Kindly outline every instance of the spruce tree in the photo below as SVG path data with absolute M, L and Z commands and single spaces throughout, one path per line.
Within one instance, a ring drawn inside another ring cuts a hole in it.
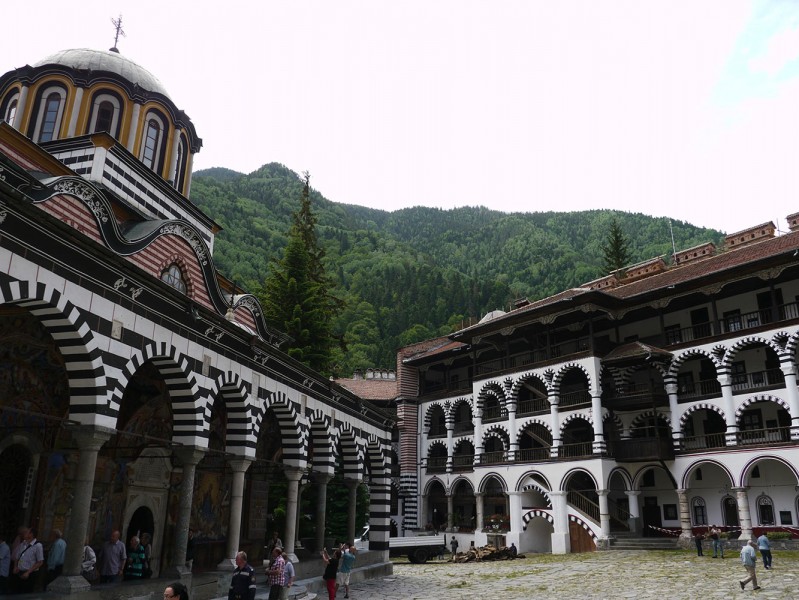
M 332 322 L 342 307 L 341 301 L 332 294 L 332 282 L 326 275 L 323 263 L 324 252 L 319 244 L 316 232 L 316 217 L 311 209 L 309 174 L 304 172 L 304 184 L 300 208 L 293 215 L 286 248 L 281 259 L 272 261 L 260 298 L 266 321 L 292 338 L 284 349 L 291 356 L 317 371 L 328 374 L 333 346 L 338 342 L 332 331 Z
M 631 258 L 631 254 L 629 246 L 629 240 L 625 237 L 617 220 L 615 218 L 611 221 L 610 228 L 606 241 L 601 248 L 603 255 L 603 267 L 606 273 L 610 273 L 628 265 Z

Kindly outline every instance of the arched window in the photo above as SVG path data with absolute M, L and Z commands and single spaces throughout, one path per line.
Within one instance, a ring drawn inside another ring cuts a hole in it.
M 121 100 L 111 93 L 102 93 L 95 96 L 92 102 L 91 113 L 89 124 L 88 133 L 102 132 L 106 132 L 115 137 L 117 136 L 120 119 L 121 109 Z
M 62 87 L 53 86 L 44 90 L 39 97 L 40 99 L 33 137 L 34 141 L 39 142 L 47 142 L 58 138 L 59 130 L 63 115 L 66 96 L 66 92 Z
M 183 274 L 180 268 L 177 264 L 173 263 L 161 273 L 161 280 L 165 282 L 172 287 L 185 295 L 187 292 L 187 285 L 183 276 Z
M 164 168 L 166 141 L 168 136 L 168 121 L 166 116 L 159 111 L 151 108 L 144 116 L 139 151 L 139 158 L 145 166 L 160 175 L 162 175 Z M 173 165 L 169 164 L 167 168 L 171 169 Z
M 775 518 L 773 501 L 769 496 L 762 494 L 757 499 L 757 512 L 760 526 L 775 525 Z
M 704 499 L 701 497 L 694 497 L 691 502 L 692 508 L 693 525 L 697 526 L 702 525 L 707 525 L 707 518 L 706 505 Z
M 153 170 L 156 164 L 157 154 L 161 138 L 161 126 L 158 120 L 154 118 L 149 118 L 147 123 L 143 145 L 142 158 L 142 162 L 149 168 Z
M 18 93 L 11 96 L 6 102 L 3 108 L 2 116 L 2 120 L 12 126 L 17 112 L 19 95 Z

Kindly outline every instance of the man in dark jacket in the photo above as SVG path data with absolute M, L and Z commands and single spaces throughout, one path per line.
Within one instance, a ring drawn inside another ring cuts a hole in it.
M 255 571 L 247 562 L 247 556 L 245 552 L 239 551 L 236 555 L 235 560 L 237 567 L 233 574 L 228 596 L 228 600 L 254 600 L 256 591 L 256 582 Z

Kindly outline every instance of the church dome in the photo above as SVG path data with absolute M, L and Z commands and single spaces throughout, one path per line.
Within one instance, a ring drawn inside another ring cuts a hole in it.
M 78 70 L 88 70 L 94 72 L 104 72 L 116 74 L 123 79 L 147 91 L 157 93 L 169 98 L 168 94 L 162 83 L 150 72 L 131 60 L 121 55 L 117 52 L 88 49 L 71 49 L 58 52 L 36 63 L 33 67 L 37 68 L 49 65 L 58 65 Z

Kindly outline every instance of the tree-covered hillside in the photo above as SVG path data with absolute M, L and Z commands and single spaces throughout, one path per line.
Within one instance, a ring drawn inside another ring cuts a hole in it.
M 349 376 L 354 368 L 394 368 L 396 348 L 412 342 L 450 332 L 465 322 L 498 308 L 507 309 L 516 298 L 541 298 L 602 276 L 603 248 L 614 217 L 628 242 L 633 262 L 672 253 L 669 219 L 605 210 L 566 213 L 538 212 L 508 214 L 477 206 L 447 210 L 419 207 L 390 212 L 358 206 L 332 203 L 312 190 L 312 208 L 317 217 L 319 244 L 324 248 L 326 272 L 339 287 L 336 294 L 347 303 L 333 328 L 347 342 L 347 352 L 338 351 L 336 376 Z M 241 286 L 256 293 L 266 280 L 270 259 L 283 255 L 293 212 L 299 207 L 304 184 L 297 174 L 281 165 L 271 163 L 246 176 L 223 168 L 197 172 L 193 178 L 191 199 L 225 229 L 216 236 L 214 256 L 218 269 Z M 673 233 L 678 251 L 706 241 L 720 242 L 722 233 L 674 220 Z

